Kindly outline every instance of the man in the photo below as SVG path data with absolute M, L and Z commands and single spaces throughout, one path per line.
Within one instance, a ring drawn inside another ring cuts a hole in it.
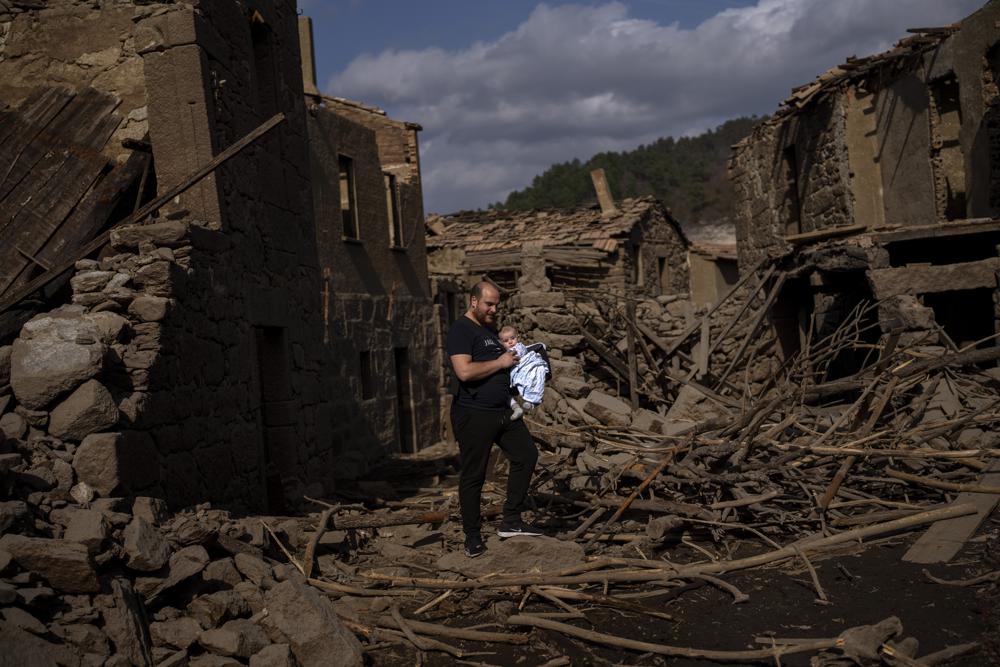
M 540 534 L 538 530 L 522 521 L 521 513 L 538 455 L 537 450 L 523 420 L 511 420 L 510 397 L 510 368 L 518 362 L 518 357 L 501 344 L 496 331 L 496 313 L 500 298 L 498 288 L 483 280 L 471 289 L 469 307 L 465 314 L 453 323 L 447 335 L 446 349 L 459 384 L 451 410 L 452 428 L 459 445 L 461 469 L 459 489 L 459 500 L 465 539 L 465 554 L 473 559 L 487 551 L 481 533 L 480 501 L 492 444 L 496 443 L 511 463 L 499 537 Z

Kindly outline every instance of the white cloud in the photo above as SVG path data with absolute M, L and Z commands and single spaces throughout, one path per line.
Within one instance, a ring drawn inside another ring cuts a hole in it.
M 385 107 L 393 117 L 421 123 L 426 210 L 444 211 L 481 206 L 505 198 L 509 190 L 522 188 L 550 164 L 603 151 L 628 149 L 661 136 L 692 134 L 739 115 L 772 112 L 793 86 L 804 83 L 851 55 L 866 55 L 887 49 L 911 27 L 942 25 L 956 21 L 980 7 L 981 0 L 759 0 L 755 6 L 725 10 L 692 29 L 632 18 L 626 4 L 538 6 L 518 28 L 489 42 L 477 42 L 462 50 L 391 50 L 359 56 L 327 83 L 328 92 Z

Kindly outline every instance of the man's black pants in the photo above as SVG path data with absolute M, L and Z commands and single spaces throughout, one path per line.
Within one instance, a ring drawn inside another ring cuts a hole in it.
M 503 518 L 506 522 L 519 520 L 539 453 L 523 420 L 511 420 L 509 408 L 502 411 L 477 410 L 453 405 L 451 412 L 452 428 L 459 445 L 461 470 L 459 488 L 459 497 L 463 528 L 466 534 L 480 532 L 481 517 L 480 506 L 482 488 L 485 480 L 492 444 L 497 444 L 510 462 L 506 499 L 503 509 Z

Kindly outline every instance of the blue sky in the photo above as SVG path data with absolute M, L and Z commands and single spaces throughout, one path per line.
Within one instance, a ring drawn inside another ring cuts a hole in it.
M 430 213 L 485 206 L 530 183 L 531 178 L 555 162 L 587 157 L 604 150 L 626 150 L 660 137 L 696 134 L 735 116 L 771 113 L 794 86 L 806 82 L 852 55 L 866 55 L 887 49 L 910 28 L 943 25 L 960 20 L 982 5 L 982 0 L 621 0 L 582 2 L 511 0 L 300 0 L 300 10 L 313 18 L 319 89 L 381 107 L 397 118 L 420 123 L 425 208 Z

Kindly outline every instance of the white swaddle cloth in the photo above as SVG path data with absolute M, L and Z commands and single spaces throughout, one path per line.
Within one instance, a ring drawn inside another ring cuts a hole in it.
M 515 388 L 525 401 L 537 405 L 541 403 L 543 399 L 546 376 L 548 372 L 548 366 L 541 354 L 533 350 L 528 350 L 524 344 L 519 342 L 512 348 L 520 357 L 518 364 L 511 368 L 511 386 Z

